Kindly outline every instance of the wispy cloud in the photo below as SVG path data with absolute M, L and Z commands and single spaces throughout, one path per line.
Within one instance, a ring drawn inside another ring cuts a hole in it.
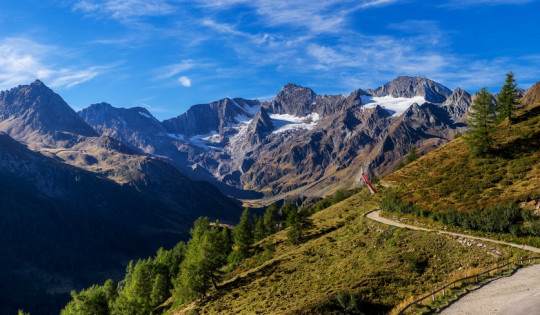
M 194 68 L 196 67 L 197 63 L 195 62 L 191 59 L 186 59 L 188 60 L 183 60 L 179 63 L 165 66 L 157 70 L 157 74 L 156 78 L 159 79 L 167 79 L 177 75 L 178 74 Z
M 490 6 L 499 5 L 518 5 L 532 3 L 538 0 L 451 0 L 441 5 L 445 7 L 456 8 L 465 8 L 478 5 L 486 5 Z
M 122 21 L 128 21 L 134 18 L 157 16 L 169 15 L 175 12 L 176 7 L 164 0 L 78 0 L 72 8 L 92 16 L 98 16 L 103 15 Z
M 25 84 L 37 79 L 41 79 L 45 81 L 53 87 L 58 87 L 69 88 L 92 79 L 101 74 L 111 69 L 111 66 L 94 66 L 88 67 L 64 66 L 56 66 L 53 60 L 62 59 L 62 49 L 53 46 L 45 45 L 24 38 L 6 38 L 0 41 L 0 76 L 0 89 L 6 89 L 19 84 Z
M 370 1 L 365 1 L 359 4 L 359 7 L 364 8 L 376 7 L 389 5 L 390 4 L 398 2 L 398 0 L 374 0 Z

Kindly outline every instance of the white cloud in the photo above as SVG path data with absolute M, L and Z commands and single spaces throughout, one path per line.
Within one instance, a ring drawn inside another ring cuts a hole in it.
M 451 0 L 442 5 L 445 7 L 458 8 L 466 8 L 471 6 L 480 5 L 491 5 L 489 6 L 498 5 L 517 5 L 531 3 L 537 0 Z
M 190 78 L 189 78 L 185 76 L 180 76 L 182 77 L 178 77 L 180 78 L 178 79 L 182 86 L 186 87 L 190 87 L 192 83 Z
M 158 73 L 157 78 L 160 79 L 165 79 L 170 78 L 180 73 L 191 69 L 195 67 L 196 63 L 192 60 L 190 59 L 186 59 L 188 60 L 183 60 L 179 63 L 166 66 L 163 67 L 157 70 Z
M 102 15 L 106 15 L 111 18 L 123 21 L 128 21 L 134 18 L 143 17 L 158 16 L 169 15 L 175 12 L 176 8 L 165 0 L 80 0 L 75 3 L 73 8 L 86 14 L 99 16 Z
M 370 1 L 364 1 L 358 5 L 362 8 L 365 8 L 383 6 L 388 5 L 399 1 L 397 0 L 374 0 Z
M 86 68 L 80 68 L 72 66 L 56 66 L 53 61 L 64 59 L 62 55 L 63 50 L 56 47 L 41 44 L 28 39 L 20 38 L 5 38 L 0 41 L 0 78 L 0 89 L 6 89 L 21 84 L 27 84 L 36 79 L 40 79 L 46 82 L 52 87 L 60 87 L 69 88 L 92 79 L 110 69 L 110 66 L 94 66 Z

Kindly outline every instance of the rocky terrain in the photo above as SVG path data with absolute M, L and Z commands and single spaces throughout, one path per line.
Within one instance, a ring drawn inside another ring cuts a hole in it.
M 393 171 L 413 145 L 422 154 L 451 140 L 457 132 L 464 131 L 466 114 L 472 98 L 466 91 L 458 88 L 453 92 L 440 84 L 423 77 L 400 77 L 374 90 L 357 90 L 348 95 L 317 95 L 313 90 L 290 83 L 284 86 L 273 100 L 264 102 L 236 98 L 192 106 L 189 111 L 160 123 L 142 108 L 118 109 L 106 104 L 95 104 L 79 112 L 80 116 L 102 135 L 107 135 L 124 142 L 133 148 L 165 159 L 192 178 L 210 180 L 228 194 L 245 198 L 251 196 L 245 191 L 257 191 L 267 196 L 291 194 L 318 196 L 330 193 L 341 187 L 351 187 L 359 183 L 358 174 L 365 172 L 373 176 L 381 176 Z
M 159 158 L 146 154 L 107 135 L 101 135 L 76 114 L 59 96 L 39 81 L 0 93 L 0 254 L 3 258 L 0 264 L 0 277 L 4 285 L 0 290 L 0 314 L 16 314 L 17 304 L 34 313 L 48 314 L 57 312 L 60 306 L 65 304 L 71 291 L 121 274 L 130 259 L 147 256 L 162 246 L 168 247 L 188 238 L 190 226 L 197 217 L 204 216 L 233 223 L 238 218 L 240 207 L 238 203 L 220 193 L 218 189 L 206 182 L 197 182 L 183 175 L 178 169 Z M 161 123 L 156 121 L 156 126 L 161 128 Z

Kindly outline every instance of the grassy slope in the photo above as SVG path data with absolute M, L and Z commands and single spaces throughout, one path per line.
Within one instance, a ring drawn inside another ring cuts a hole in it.
M 297 247 L 286 242 L 286 230 L 269 237 L 276 246 L 276 252 L 270 260 L 264 262 L 264 254 L 261 250 L 241 265 L 239 269 L 228 275 L 220 290 L 212 293 L 205 300 L 174 308 L 169 312 L 174 314 L 193 313 L 208 314 L 219 313 L 268 314 L 303 313 L 307 314 L 324 313 L 335 310 L 337 293 L 343 291 L 360 293 L 364 301 L 363 309 L 369 313 L 388 311 L 412 296 L 418 296 L 474 269 L 478 270 L 493 265 L 502 258 L 525 256 L 528 254 L 513 249 L 497 247 L 503 257 L 493 255 L 494 247 L 467 246 L 447 237 L 432 233 L 394 228 L 363 218 L 364 211 L 378 207 L 379 198 L 369 199 L 368 205 L 362 206 L 365 195 L 357 194 L 349 199 L 315 214 L 313 218 L 314 226 L 307 231 L 308 240 Z M 402 197 L 433 211 L 453 208 L 468 211 L 485 208 L 497 202 L 537 202 L 540 195 L 540 153 L 538 149 L 540 134 L 539 104 L 535 101 L 522 111 L 515 124 L 502 123 L 496 132 L 498 154 L 488 158 L 472 160 L 463 139 L 457 139 L 425 156 L 386 179 L 386 183 L 399 187 Z M 421 262 L 415 270 L 411 262 L 415 260 Z
M 473 267 L 481 268 L 495 264 L 499 258 L 492 255 L 491 250 L 475 246 L 469 247 L 441 235 L 395 228 L 380 224 L 363 217 L 364 211 L 377 207 L 378 199 L 371 199 L 364 209 L 363 204 L 364 192 L 315 214 L 313 218 L 313 227 L 306 232 L 309 240 L 296 247 L 286 241 L 286 230 L 267 238 L 277 245 L 273 258 L 263 263 L 264 252 L 257 253 L 242 264 L 238 270 L 230 274 L 219 291 L 211 293 L 207 299 L 174 309 L 170 313 L 177 314 L 190 313 L 195 309 L 201 314 L 227 313 L 264 314 L 299 313 L 325 313 L 329 310 L 320 306 L 335 301 L 336 294 L 341 291 L 360 292 L 366 304 L 363 309 L 372 312 L 387 311 L 412 295 L 419 295 L 447 282 L 453 277 L 462 276 L 464 271 Z M 424 271 L 415 271 L 406 256 L 413 256 L 426 263 Z M 516 255 L 517 251 L 505 248 L 498 248 L 505 257 Z
M 463 138 L 459 138 L 435 150 L 385 179 L 386 183 L 397 187 L 402 198 L 413 202 L 431 211 L 443 211 L 451 208 L 464 211 L 471 211 L 483 209 L 496 203 L 528 202 L 536 205 L 540 198 L 540 120 L 540 102 L 521 111 L 516 123 L 510 124 L 506 121 L 499 126 L 495 134 L 496 142 L 496 153 L 486 158 L 472 158 Z

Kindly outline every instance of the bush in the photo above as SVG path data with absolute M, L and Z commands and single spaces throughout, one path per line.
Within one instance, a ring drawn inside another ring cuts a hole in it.
M 420 217 L 427 217 L 433 220 L 441 222 L 445 224 L 452 225 L 474 230 L 480 230 L 486 232 L 509 233 L 515 236 L 525 235 L 540 236 L 540 220 L 532 218 L 530 211 L 522 210 L 515 204 L 498 204 L 481 211 L 469 212 L 465 212 L 454 210 L 448 210 L 444 212 L 438 212 L 432 213 L 407 201 L 402 200 L 394 193 L 390 193 L 381 201 L 381 208 L 386 211 L 404 214 L 411 214 Z

